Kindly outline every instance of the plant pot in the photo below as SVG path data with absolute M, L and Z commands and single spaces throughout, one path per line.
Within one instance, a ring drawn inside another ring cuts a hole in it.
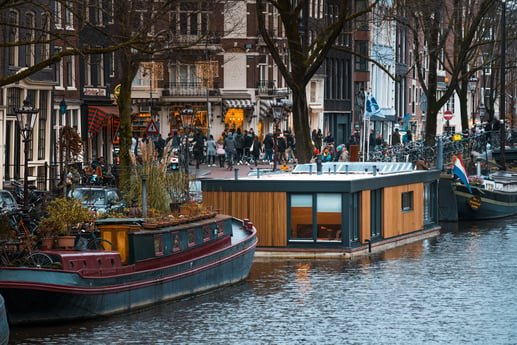
M 57 244 L 58 248 L 63 249 L 73 249 L 75 244 L 75 236 L 59 236 L 57 242 Z
M 179 212 L 181 203 L 175 202 L 171 202 L 170 205 L 170 211 L 173 213 L 177 213 Z
M 54 244 L 55 240 L 54 238 L 41 238 L 41 249 L 44 250 L 49 250 L 54 248 Z

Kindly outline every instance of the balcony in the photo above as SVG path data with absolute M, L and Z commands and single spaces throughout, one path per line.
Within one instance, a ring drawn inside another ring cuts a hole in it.
M 276 82 L 273 80 L 261 80 L 257 82 L 256 89 L 256 95 L 258 96 L 271 95 L 271 96 L 276 95 L 278 89 L 276 87 Z
M 207 89 L 205 84 L 201 82 L 170 82 L 165 84 L 165 88 L 162 92 L 162 97 L 192 96 L 194 97 L 199 96 L 206 96 L 206 91 Z M 220 95 L 220 91 L 217 83 L 214 83 L 209 89 L 209 96 L 216 96 Z

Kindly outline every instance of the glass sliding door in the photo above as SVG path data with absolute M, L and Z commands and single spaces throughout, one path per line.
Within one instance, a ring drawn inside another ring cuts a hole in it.
M 316 201 L 317 213 L 316 217 L 317 231 L 317 241 L 341 241 L 342 227 L 342 194 L 338 193 L 318 193 L 316 196 Z
M 312 240 L 313 238 L 313 201 L 313 194 L 291 194 L 291 239 L 308 240 Z

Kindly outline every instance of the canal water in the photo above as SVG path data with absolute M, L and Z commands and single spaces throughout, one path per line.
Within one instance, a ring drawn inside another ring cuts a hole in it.
M 502 220 L 471 223 L 445 224 L 442 233 L 437 237 L 384 252 L 348 261 L 339 259 L 311 260 L 255 260 L 249 277 L 245 282 L 198 297 L 164 304 L 133 313 L 99 320 L 48 327 L 12 328 L 11 344 L 294 344 L 517 344 L 517 217 Z

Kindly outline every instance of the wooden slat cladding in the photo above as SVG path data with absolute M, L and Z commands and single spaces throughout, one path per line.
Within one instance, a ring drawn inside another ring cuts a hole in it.
M 359 237 L 360 242 L 364 244 L 366 239 L 370 239 L 370 235 L 371 231 L 370 232 L 371 222 L 371 194 L 370 190 L 365 190 L 361 192 L 361 199 L 360 222 L 360 239 Z
M 287 247 L 287 201 L 285 192 L 229 192 L 219 191 L 217 192 L 203 192 L 203 204 L 207 206 L 212 206 L 219 212 L 241 219 L 247 218 L 254 223 L 257 229 L 258 247 Z
M 393 187 L 388 187 L 384 188 L 383 195 L 383 237 L 385 239 L 424 229 L 423 228 L 423 210 L 424 206 L 423 189 L 423 184 L 421 183 L 404 185 Z M 407 192 L 413 192 L 413 211 L 402 212 L 402 194 Z

